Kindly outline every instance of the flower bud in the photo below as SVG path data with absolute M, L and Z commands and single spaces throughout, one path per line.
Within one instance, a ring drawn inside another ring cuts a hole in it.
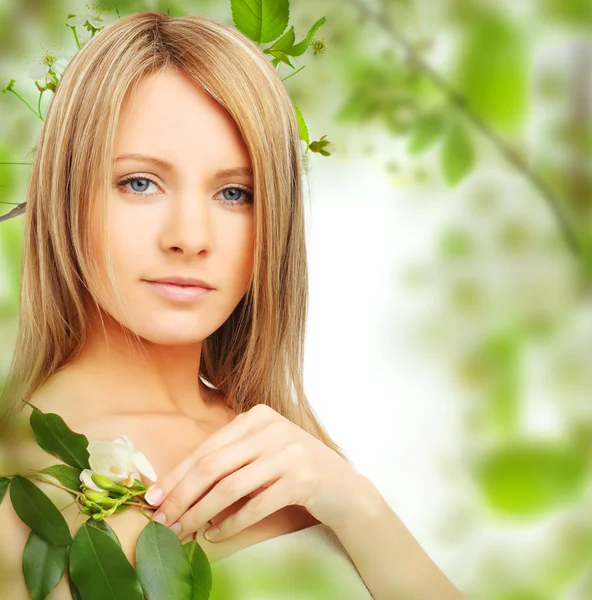
M 115 483 L 107 477 L 97 473 L 93 473 L 91 477 L 94 483 L 98 486 L 104 489 L 117 494 L 124 495 L 129 495 L 129 489 L 124 486 Z
M 141 482 L 142 481 L 138 479 L 134 479 L 134 483 L 133 484 L 129 489 L 135 492 L 143 493 L 147 490 L 147 486 Z M 138 493 L 134 493 L 135 496 Z
M 90 489 L 85 492 L 86 498 L 94 502 L 102 507 L 110 507 L 119 505 L 121 503 L 121 499 L 112 498 L 108 496 L 108 492 L 102 493 Z

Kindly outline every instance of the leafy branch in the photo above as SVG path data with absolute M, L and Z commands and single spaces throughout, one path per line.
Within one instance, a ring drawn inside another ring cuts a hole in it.
M 552 190 L 528 164 L 516 149 L 495 132 L 471 107 L 464 96 L 460 93 L 436 70 L 422 57 L 420 52 L 413 46 L 393 23 L 384 9 L 379 12 L 370 9 L 360 0 L 349 0 L 351 4 L 358 8 L 365 18 L 375 23 L 388 33 L 404 50 L 408 58 L 409 63 L 414 66 L 442 92 L 451 104 L 455 106 L 485 137 L 489 139 L 510 164 L 526 178 L 541 195 L 548 205 L 555 217 L 564 238 L 569 248 L 577 258 L 581 258 L 583 253 L 581 243 L 558 199 Z

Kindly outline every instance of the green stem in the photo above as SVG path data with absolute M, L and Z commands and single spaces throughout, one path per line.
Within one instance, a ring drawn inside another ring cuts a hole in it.
M 60 512 L 65 510 L 65 509 L 69 507 L 73 504 L 77 503 L 77 499 L 74 500 L 74 501 L 60 509 Z
M 305 68 L 306 65 L 304 65 L 299 69 L 297 70 L 293 73 L 286 77 L 281 80 L 284 81 L 285 81 L 299 72 L 304 68 Z
M 6 164 L 23 165 L 32 165 L 32 163 L 20 162 L 0 162 L 0 164 Z
M 386 13 L 380 14 L 368 9 L 360 0 L 349 0 L 369 19 L 375 22 L 392 36 L 405 50 L 412 63 L 416 65 L 423 74 L 432 81 L 465 116 L 478 129 L 494 144 L 510 164 L 526 177 L 542 196 L 557 219 L 562 234 L 569 248 L 579 259 L 582 255 L 581 242 L 572 227 L 558 200 L 553 192 L 541 178 L 534 172 L 517 151 L 504 140 L 480 117 L 470 108 L 465 98 L 450 85 L 445 79 L 422 58 L 420 54 L 391 22 Z
M 43 92 L 41 90 L 40 92 L 38 102 L 38 110 L 39 116 L 40 116 L 42 120 L 44 120 L 42 116 L 41 115 L 41 100 Z
M 20 96 L 17 92 L 12 89 L 11 89 L 7 91 L 9 91 L 17 96 L 34 114 L 43 121 L 43 119 L 40 114 L 39 114 L 27 103 L 25 99 Z
M 80 51 L 81 47 L 78 36 L 77 35 L 75 26 L 72 26 L 68 25 L 71 29 L 73 33 L 77 46 Z
M 84 494 L 80 493 L 48 480 L 44 477 L 38 472 L 32 472 L 24 476 L 30 479 L 31 478 L 36 479 L 45 483 L 47 483 L 65 491 L 76 494 L 76 500 Z

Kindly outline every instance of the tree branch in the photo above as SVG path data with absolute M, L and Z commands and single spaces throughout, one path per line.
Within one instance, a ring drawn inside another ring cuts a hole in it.
M 471 123 L 486 137 L 493 143 L 510 164 L 529 180 L 532 185 L 542 196 L 555 216 L 567 245 L 578 259 L 583 255 L 580 241 L 554 193 L 513 147 L 504 140 L 477 114 L 470 107 L 465 98 L 458 92 L 433 68 L 423 59 L 421 55 L 392 23 L 384 9 L 379 13 L 372 11 L 360 0 L 348 0 L 356 6 L 368 20 L 373 21 L 393 37 L 405 50 L 410 61 L 446 95 L 449 101 L 458 108 Z

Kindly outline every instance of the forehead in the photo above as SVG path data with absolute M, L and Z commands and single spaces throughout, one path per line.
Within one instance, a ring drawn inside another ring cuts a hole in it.
M 144 77 L 125 98 L 120 111 L 115 144 L 115 156 L 131 153 L 139 153 L 168 157 L 172 162 L 190 160 L 202 163 L 231 163 L 250 165 L 249 155 L 237 125 L 219 104 L 184 74 L 174 69 L 167 69 L 162 72 Z

